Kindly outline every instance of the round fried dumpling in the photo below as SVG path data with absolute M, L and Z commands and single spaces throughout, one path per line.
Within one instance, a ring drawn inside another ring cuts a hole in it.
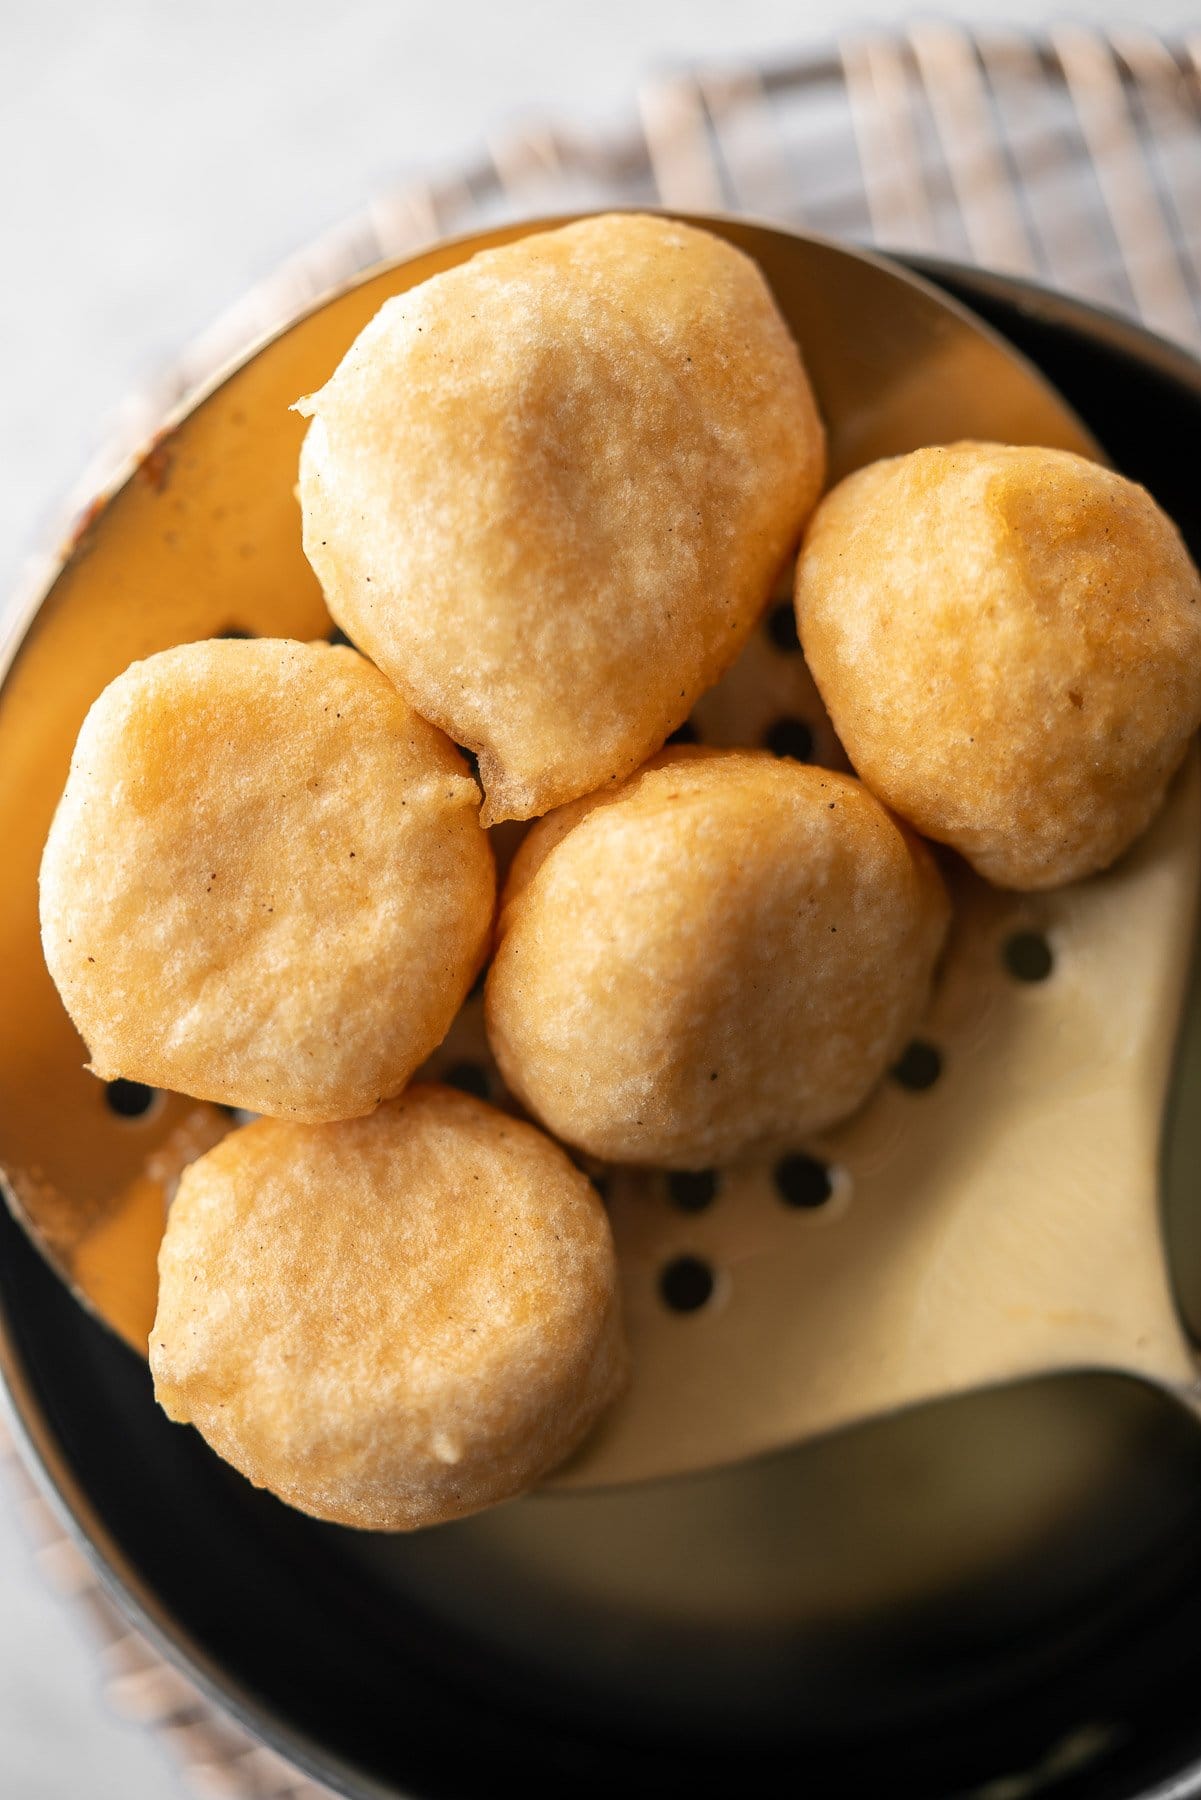
M 264 1119 L 233 1133 L 184 1171 L 159 1255 L 159 1304 L 149 1349 L 157 1399 L 173 1420 L 193 1422 L 215 1451 L 255 1483 L 312 1516 L 373 1530 L 408 1530 L 461 1516 L 524 1491 L 571 1453 L 625 1383 L 627 1367 L 609 1222 L 593 1186 L 542 1133 L 465 1094 L 417 1086 L 367 1118 L 314 1127 Z
M 722 240 L 671 220 L 629 215 L 594 218 L 487 252 L 383 304 L 324 388 L 299 406 L 312 416 L 299 469 L 305 548 L 336 620 L 424 715 L 478 754 L 487 822 L 534 816 L 633 771 L 675 729 L 744 644 L 822 487 L 825 438 L 797 350 L 756 265 Z
M 845 479 L 824 501 L 810 525 L 797 573 L 797 616 L 804 652 L 840 738 L 860 776 L 885 802 L 927 835 L 952 845 L 992 882 L 1016 889 L 1043 889 L 1091 874 L 1109 865 L 1149 823 L 1201 717 L 1201 581 L 1174 526 L 1143 488 L 1081 457 L 1063 451 L 965 443 L 879 462 Z
M 604 1159 L 687 1170 L 727 1162 L 744 1152 L 789 1145 L 851 1114 L 900 1051 L 921 1015 L 949 916 L 945 892 L 928 852 L 854 779 L 759 752 L 668 751 L 619 789 L 568 808 L 535 826 L 518 854 L 502 900 L 498 947 L 486 987 L 487 1032 L 505 1080 L 536 1116 L 560 1137 Z
M 479 820 L 479 791 L 454 745 L 411 710 L 382 675 L 352 649 L 257 639 L 187 644 L 134 664 L 102 693 L 84 721 L 40 871 L 42 934 L 48 968 L 102 1078 L 122 1077 L 271 1115 L 324 1121 L 362 1114 L 399 1090 L 442 1038 L 483 962 L 496 898 L 492 854 Z

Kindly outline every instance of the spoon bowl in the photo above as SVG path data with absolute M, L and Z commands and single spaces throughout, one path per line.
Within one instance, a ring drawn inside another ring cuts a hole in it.
M 957 925 L 922 1039 L 853 1121 L 778 1158 L 685 1177 L 595 1169 L 613 1217 L 637 1377 L 628 1395 L 554 1484 L 577 1491 L 720 1467 L 919 1402 L 1055 1370 L 1122 1370 L 1190 1399 L 1196 1370 L 1174 1308 L 1158 1227 L 1158 1144 L 1201 876 L 1201 792 L 1194 754 L 1150 832 L 1112 872 L 1038 897 L 998 894 L 949 858 Z M 205 635 L 326 636 L 332 627 L 302 550 L 293 487 L 303 423 L 287 408 L 321 383 L 384 298 L 536 225 L 477 235 L 364 277 L 270 339 L 179 416 L 76 535 L 48 591 L 11 639 L 0 700 L 0 832 L 9 849 L 9 879 L 0 898 L 0 955 L 19 1027 L 0 1044 L 0 1172 L 13 1213 L 79 1298 L 143 1355 L 156 1301 L 155 1256 L 171 1191 L 182 1167 L 233 1126 L 229 1112 L 185 1097 L 95 1081 L 39 955 L 36 903 L 37 862 L 82 716 L 101 688 L 134 658 Z M 756 257 L 803 348 L 829 429 L 832 479 L 880 455 L 973 436 L 1101 453 L 1079 420 L 1029 362 L 937 289 L 875 256 L 746 222 L 698 219 Z M 789 744 L 837 765 L 842 754 L 795 646 L 785 588 L 758 638 L 694 714 L 695 734 L 710 743 Z M 476 1000 L 467 1006 L 427 1072 L 502 1098 Z

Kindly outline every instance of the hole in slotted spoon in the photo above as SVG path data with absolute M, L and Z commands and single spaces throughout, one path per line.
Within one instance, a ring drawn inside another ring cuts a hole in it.
M 704 1210 L 713 1202 L 718 1190 L 718 1177 L 714 1170 L 672 1172 L 668 1177 L 669 1196 L 673 1205 L 681 1211 L 696 1212 Z
M 942 1071 L 942 1054 L 936 1047 L 922 1040 L 914 1040 L 907 1047 L 891 1072 L 898 1084 L 911 1091 L 918 1092 L 931 1088 L 937 1081 Z
M 697 729 L 691 719 L 687 719 L 664 741 L 668 744 L 695 744 L 700 741 Z
M 106 1083 L 105 1098 L 109 1110 L 121 1118 L 130 1119 L 143 1117 L 152 1107 L 158 1090 L 138 1082 L 120 1078 Z
M 1033 931 L 1021 931 L 1010 936 L 1003 946 L 1002 959 L 1009 974 L 1016 980 L 1027 983 L 1036 983 L 1046 980 L 1052 971 L 1054 960 L 1050 945 L 1041 933 Z
M 482 1100 L 487 1100 L 490 1095 L 490 1086 L 487 1072 L 482 1064 L 471 1061 L 456 1062 L 442 1077 L 445 1084 Z
M 707 1263 L 695 1256 L 685 1255 L 675 1259 L 664 1267 L 660 1277 L 660 1292 L 665 1303 L 671 1310 L 683 1313 L 693 1312 L 704 1306 L 712 1295 L 715 1283 L 713 1271 Z
M 765 735 L 764 744 L 775 756 L 806 762 L 811 761 L 813 750 L 813 737 L 811 728 L 802 720 L 786 716 L 772 724 Z
M 783 653 L 799 654 L 801 648 L 797 630 L 795 610 L 791 600 L 777 604 L 767 616 L 767 631 L 772 644 Z
M 800 1210 L 813 1210 L 822 1206 L 831 1198 L 833 1187 L 828 1168 L 823 1162 L 807 1154 L 797 1153 L 784 1158 L 775 1166 L 774 1179 L 779 1198 L 788 1207 Z

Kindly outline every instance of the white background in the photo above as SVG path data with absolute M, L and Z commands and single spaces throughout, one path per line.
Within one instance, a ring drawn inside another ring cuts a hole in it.
M 642 74 L 699 60 L 780 54 L 910 10 L 892 0 L 852 9 L 822 0 L 296 0 L 0 0 L 0 236 L 6 273 L 0 289 L 3 400 L 0 412 L 0 605 L 25 554 L 99 442 L 120 399 L 284 256 L 406 175 L 468 158 L 491 131 L 534 114 L 611 128 L 634 122 L 633 95 Z M 5 1800 L 169 1800 L 182 1790 L 156 1744 L 106 1712 L 95 1654 L 68 1603 L 51 1595 L 36 1568 L 9 1497 L 0 1487 L 0 1795 Z M 1171 28 L 1199 22 L 1199 8 L 1176 0 L 1096 0 L 1074 16 Z M 1048 14 L 1035 0 L 986 5 L 960 0 L 937 11 L 968 19 L 1036 22 Z

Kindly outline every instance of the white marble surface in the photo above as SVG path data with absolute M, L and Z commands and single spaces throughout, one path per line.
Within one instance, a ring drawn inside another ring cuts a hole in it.
M 632 117 L 632 93 L 645 70 L 705 59 L 783 52 L 830 36 L 856 18 L 875 23 L 907 10 L 896 0 L 850 9 L 828 0 L 616 0 L 589 7 L 552 0 L 336 0 L 105 0 L 5 0 L 0 12 L 0 233 L 7 273 L 0 287 L 0 337 L 5 353 L 0 459 L 0 595 L 8 592 L 22 558 L 99 442 L 120 399 L 282 257 L 404 175 L 468 155 L 490 131 L 531 113 L 612 126 Z M 5 1800 L 168 1800 L 183 1790 L 156 1743 L 107 1712 L 93 1649 L 69 1603 L 51 1593 L 36 1565 L 14 1506 L 0 1486 L 0 1795 Z M 1136 11 L 1142 23 L 1170 29 L 1197 17 L 1194 0 L 1095 0 L 1080 16 L 1113 21 Z M 973 19 L 1039 20 L 1047 12 L 1040 0 L 1006 0 L 1005 7 L 955 0 L 937 10 Z

